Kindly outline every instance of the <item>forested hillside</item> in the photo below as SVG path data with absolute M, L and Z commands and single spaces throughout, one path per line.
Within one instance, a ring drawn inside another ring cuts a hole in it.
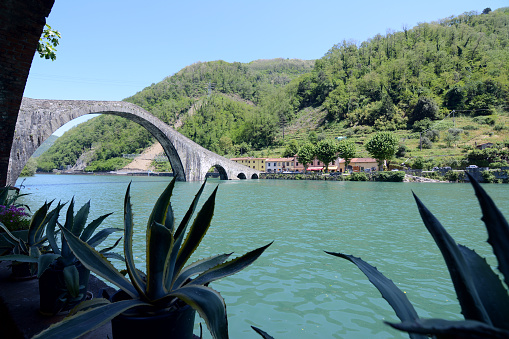
M 246 64 L 217 61 L 193 64 L 126 99 L 146 109 L 201 145 L 220 154 L 236 155 L 281 146 L 288 140 L 317 129 L 323 135 L 351 134 L 361 131 L 365 134 L 380 130 L 398 130 L 403 140 L 411 138 L 411 132 L 427 131 L 437 121 L 452 114 L 470 119 L 490 115 L 489 121 L 497 122 L 496 114 L 505 114 L 509 105 L 509 8 L 502 8 L 492 12 L 487 9 L 482 14 L 471 12 L 395 32 L 391 31 L 362 42 L 344 41 L 334 46 L 319 60 L 311 61 L 276 59 L 255 61 Z M 119 118 L 101 117 L 81 125 L 59 139 L 45 156 L 40 168 L 49 169 L 51 162 L 57 166 L 71 164 L 83 151 L 96 147 L 96 160 L 102 162 L 125 153 L 133 153 L 149 145 L 153 140 L 139 127 L 124 121 L 121 134 L 117 124 L 121 124 Z M 507 127 L 499 123 L 496 130 L 499 135 L 507 133 Z M 477 122 L 464 121 L 465 126 L 474 126 Z M 283 128 L 286 128 L 286 140 L 281 139 Z M 103 136 L 115 136 L 109 140 Z M 431 138 L 441 138 L 438 134 Z

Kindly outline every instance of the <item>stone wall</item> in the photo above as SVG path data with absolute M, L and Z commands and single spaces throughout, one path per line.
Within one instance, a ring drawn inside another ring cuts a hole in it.
M 11 148 L 18 114 L 24 90 L 33 58 L 42 32 L 48 16 L 55 0 L 1 0 L 0 5 L 0 187 L 5 186 Z

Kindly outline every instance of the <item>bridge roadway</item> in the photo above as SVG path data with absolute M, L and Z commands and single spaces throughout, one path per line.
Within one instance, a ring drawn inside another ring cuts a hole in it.
M 50 100 L 23 98 L 16 124 L 7 173 L 7 184 L 13 186 L 29 158 L 42 143 L 54 132 L 64 124 L 83 115 L 96 113 L 120 116 L 136 122 L 148 130 L 161 144 L 171 164 L 174 176 L 180 181 L 203 181 L 208 170 L 213 167 L 217 168 L 221 179 L 258 179 L 259 171 L 237 163 L 216 154 L 202 147 L 178 132 L 145 110 L 134 104 L 121 101 L 104 101 Z M 6 173 L 0 173 L 1 177 Z

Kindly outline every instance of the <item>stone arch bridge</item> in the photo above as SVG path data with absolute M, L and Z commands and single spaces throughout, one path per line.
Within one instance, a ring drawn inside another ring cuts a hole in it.
M 66 123 L 83 115 L 96 113 L 117 115 L 131 120 L 143 126 L 160 142 L 171 164 L 174 176 L 180 181 L 203 181 L 210 167 L 214 167 L 218 170 L 221 179 L 258 179 L 259 171 L 239 164 L 216 154 L 204 148 L 177 132 L 166 124 L 145 110 L 131 103 L 119 101 L 85 101 L 63 100 L 48 100 L 23 98 L 16 125 L 9 161 L 7 176 L 7 184 L 13 186 L 29 158 L 35 151 L 53 132 Z M 0 173 L 3 177 L 6 173 Z

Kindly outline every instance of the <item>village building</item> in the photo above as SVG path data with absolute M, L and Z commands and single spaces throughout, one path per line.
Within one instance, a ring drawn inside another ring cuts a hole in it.
M 231 158 L 230 160 L 251 168 L 255 169 L 262 172 L 266 172 L 266 158 L 265 158 L 264 158 L 242 157 L 244 158 Z

